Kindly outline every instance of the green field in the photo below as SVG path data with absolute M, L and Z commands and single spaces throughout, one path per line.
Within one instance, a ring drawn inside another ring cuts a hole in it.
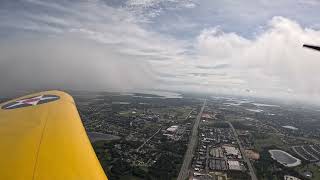
M 305 171 L 308 170 L 306 171 L 311 171 L 313 174 L 313 178 L 312 176 L 311 180 L 319 180 L 320 178 L 320 169 L 317 165 L 313 164 L 307 164 L 309 165 L 295 167 L 295 170 L 301 174 Z
M 278 135 L 270 134 L 263 134 L 253 133 L 254 137 L 254 146 L 255 150 L 256 150 L 260 152 L 265 147 L 272 146 L 276 146 L 285 150 L 288 148 L 282 141 Z
M 177 116 L 177 119 L 175 120 L 185 120 L 185 119 L 192 109 L 191 107 L 178 107 L 174 108 L 168 107 L 170 108 L 151 108 L 152 112 L 154 112 L 160 114 L 163 118 L 165 114 L 173 116 Z

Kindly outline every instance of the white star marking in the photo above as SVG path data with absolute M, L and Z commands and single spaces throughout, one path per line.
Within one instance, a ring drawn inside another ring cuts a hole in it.
M 39 101 L 51 99 L 55 99 L 58 97 L 42 97 L 45 95 L 42 95 L 38 96 L 26 99 L 21 100 L 17 100 L 16 103 L 10 106 L 6 107 L 6 109 L 9 109 L 14 107 L 17 106 L 26 104 L 35 106 L 36 105 L 40 102 Z

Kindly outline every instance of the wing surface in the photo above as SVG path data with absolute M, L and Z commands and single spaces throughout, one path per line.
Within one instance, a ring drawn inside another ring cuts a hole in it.
M 72 180 L 87 179 L 94 180 L 107 179 L 107 178 L 99 162 L 91 145 L 81 121 L 73 99 L 70 95 L 59 91 L 47 91 L 26 96 L 1 104 L 0 105 L 0 179 L 17 180 L 15 179 L 27 180 L 62 179 Z

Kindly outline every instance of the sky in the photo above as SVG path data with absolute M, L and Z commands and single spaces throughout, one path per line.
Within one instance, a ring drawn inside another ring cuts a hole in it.
M 300 47 L 305 43 L 320 45 L 320 0 L 171 0 L 0 0 L 0 81 L 2 94 L 19 90 L 46 89 L 62 89 L 116 91 L 130 91 L 140 89 L 146 89 L 204 93 L 216 93 L 311 100 L 320 100 L 320 53 Z

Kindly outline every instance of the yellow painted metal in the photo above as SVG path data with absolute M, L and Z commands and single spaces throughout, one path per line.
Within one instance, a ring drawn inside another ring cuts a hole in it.
M 41 95 L 56 95 L 61 98 L 58 100 L 39 105 L 5 110 L 0 108 L 0 180 L 14 180 L 18 179 L 25 180 L 40 180 L 55 179 L 78 180 L 87 179 L 94 180 L 107 179 L 105 174 L 95 154 L 81 121 L 73 99 L 70 95 L 60 91 L 48 91 L 17 98 L 20 99 Z M 0 107 L 4 106 L 1 103 Z

